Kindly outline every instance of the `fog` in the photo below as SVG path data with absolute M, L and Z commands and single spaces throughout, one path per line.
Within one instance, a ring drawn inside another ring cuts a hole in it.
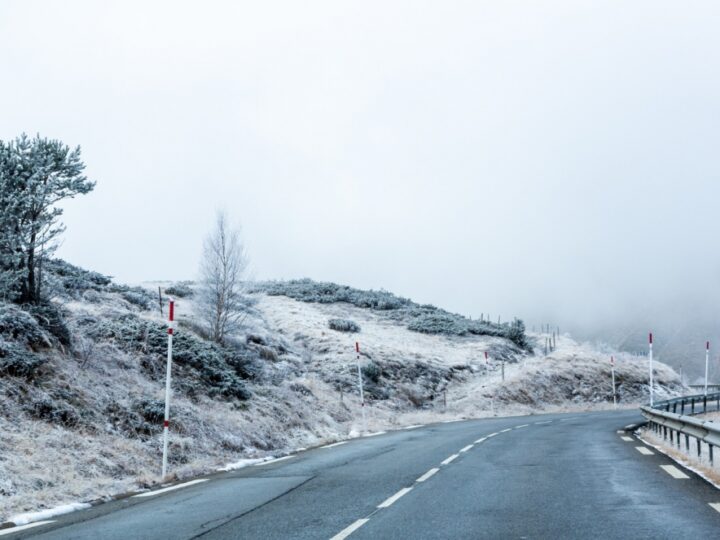
M 307 277 L 387 290 L 473 316 L 524 317 L 529 327 L 547 322 L 587 339 L 603 339 L 626 349 L 640 350 L 648 330 L 656 330 L 658 351 L 668 361 L 699 374 L 705 338 L 720 342 L 720 255 L 716 240 L 719 185 L 720 5 L 715 2 L 498 2 L 51 2 L 6 0 L 0 4 L 0 139 L 35 132 L 82 147 L 89 177 L 98 181 L 94 192 L 64 205 L 67 230 L 58 256 L 129 282 L 195 277 L 203 238 L 220 207 L 241 224 L 256 279 Z

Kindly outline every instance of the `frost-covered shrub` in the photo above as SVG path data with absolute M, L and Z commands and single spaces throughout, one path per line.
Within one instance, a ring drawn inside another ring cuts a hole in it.
M 328 321 L 328 325 L 330 329 L 343 332 L 350 332 L 355 333 L 360 332 L 360 326 L 353 321 L 344 319 L 339 319 L 335 318 Z
M 371 362 L 362 367 L 362 372 L 365 377 L 374 383 L 378 383 L 379 379 L 382 374 L 382 370 L 380 366 L 374 362 Z
M 0 340 L 0 377 L 5 376 L 19 377 L 27 379 L 33 379 L 44 362 L 41 357 L 22 348 L 12 343 L 8 343 Z
M 527 337 L 525 333 L 525 326 L 523 321 L 519 319 L 515 319 L 509 327 L 507 334 L 508 339 L 509 339 L 519 347 L 523 349 L 529 349 L 529 343 Z
M 99 291 L 111 284 L 111 278 L 96 272 L 88 271 L 59 259 L 53 259 L 46 262 L 43 270 L 49 283 L 50 289 L 59 294 L 64 294 L 75 297 L 87 290 L 94 290 Z
M 281 282 L 271 282 L 259 285 L 259 289 L 271 296 L 286 296 L 304 302 L 327 303 L 335 303 L 342 302 L 349 303 L 358 307 L 382 310 L 391 310 L 412 304 L 408 299 L 398 297 L 386 291 L 361 290 L 342 285 L 326 282 L 316 282 L 306 279 Z
M 132 287 L 134 288 L 129 288 L 121 293 L 122 298 L 132 304 L 145 310 L 149 310 L 156 306 L 157 298 L 147 290 L 140 287 Z
M 171 296 L 181 298 L 191 297 L 195 294 L 192 288 L 191 289 L 192 282 L 188 281 L 181 282 L 175 283 L 165 289 L 165 293 Z
M 21 343 L 35 350 L 50 347 L 51 343 L 48 335 L 43 329 L 38 321 L 30 314 L 14 304 L 0 303 L 0 333 L 6 340 Z
M 51 423 L 71 427 L 77 426 L 80 422 L 80 416 L 76 410 L 66 402 L 54 399 L 50 396 L 44 396 L 32 401 L 27 409 L 29 414 L 33 417 Z
M 436 314 L 427 314 L 417 317 L 410 322 L 406 327 L 410 330 L 422 333 L 431 334 L 458 335 L 465 335 L 468 331 L 468 327 L 457 318 L 441 313 Z
M 234 352 L 229 352 L 215 344 L 203 340 L 188 332 L 178 332 L 173 339 L 173 360 L 179 366 L 191 370 L 195 378 L 204 384 L 207 394 L 213 397 L 235 398 L 241 400 L 249 399 L 250 393 L 237 373 Z M 143 320 L 132 314 L 125 314 L 113 319 L 104 319 L 90 325 L 86 330 L 88 335 L 97 339 L 111 341 L 122 350 L 131 354 L 147 356 L 150 361 L 143 364 L 148 368 L 164 361 L 167 348 L 167 330 L 164 324 Z M 195 390 L 191 381 L 185 381 L 187 392 L 191 393 Z
M 29 311 L 42 327 L 54 337 L 64 346 L 70 346 L 72 339 L 71 333 L 65 321 L 65 318 L 60 308 L 53 303 L 48 302 L 37 305 L 32 305 L 27 307 Z

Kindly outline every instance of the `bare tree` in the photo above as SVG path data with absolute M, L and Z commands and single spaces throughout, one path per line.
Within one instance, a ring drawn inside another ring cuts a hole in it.
M 240 327 L 246 311 L 243 296 L 245 289 L 244 277 L 248 266 L 248 261 L 241 238 L 239 228 L 230 227 L 225 212 L 217 212 L 215 227 L 206 238 L 204 244 L 203 255 L 200 266 L 200 288 L 198 296 L 198 308 L 200 317 L 208 326 L 210 338 L 215 342 L 222 343 L 225 337 Z

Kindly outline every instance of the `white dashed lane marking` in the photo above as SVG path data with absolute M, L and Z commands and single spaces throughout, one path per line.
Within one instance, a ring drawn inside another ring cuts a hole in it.
M 636 449 L 638 451 L 642 454 L 645 455 L 654 455 L 654 453 L 647 448 L 643 446 L 637 446 Z
M 198 479 L 192 481 L 181 484 L 176 485 L 154 491 L 147 492 L 132 496 L 135 498 L 141 498 L 154 496 L 186 487 L 209 481 L 206 479 Z
M 416 480 L 416 482 L 423 482 L 430 478 L 431 477 L 441 469 L 437 468 L 432 468 Z
M 661 465 L 660 467 L 666 472 L 676 479 L 689 479 L 689 476 L 681 471 L 676 467 L 672 465 Z
M 412 488 L 408 487 L 400 490 L 392 496 L 387 499 L 376 508 L 386 508 L 390 506 L 403 496 L 412 490 Z
M 519 425 L 514 428 L 515 429 L 519 429 L 524 428 L 529 426 L 529 424 L 522 424 L 524 425 Z
M 718 512 L 720 512 L 720 503 L 709 503 L 709 504 L 712 508 Z
M 488 437 L 483 437 L 479 439 L 475 441 L 474 440 L 474 444 L 478 444 L 484 442 L 487 438 Z
M 623 436 L 620 438 L 624 441 L 628 442 L 632 442 L 634 440 L 630 437 L 626 436 Z
M 494 433 L 488 434 L 486 438 L 490 438 L 495 436 L 499 434 L 496 432 Z
M 505 433 L 511 431 L 511 428 L 507 428 L 505 429 L 500 431 L 500 433 Z
M 549 421 L 543 421 L 535 422 L 535 425 L 539 425 L 552 423 L 552 420 L 547 420 Z
M 459 456 L 459 454 L 454 454 L 452 455 L 441 462 L 441 465 L 447 465 Z
M 367 518 L 363 519 L 359 519 L 336 535 L 331 538 L 331 540 L 343 540 L 370 520 Z
M 468 451 L 473 448 L 474 445 L 472 444 L 466 446 L 460 450 L 460 453 L 464 453 Z

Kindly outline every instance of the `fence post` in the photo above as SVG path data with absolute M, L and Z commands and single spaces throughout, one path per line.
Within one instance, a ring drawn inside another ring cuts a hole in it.
M 366 433 L 367 429 L 366 414 L 365 407 L 364 394 L 362 374 L 360 364 L 360 353 L 359 342 L 355 342 L 356 353 L 357 371 L 358 375 L 359 389 L 360 394 L 361 406 L 363 425 L 363 429 Z
M 165 405 L 163 431 L 163 445 L 162 468 L 162 478 L 164 479 L 167 473 L 169 417 L 171 390 L 171 377 L 172 355 L 173 336 L 174 324 L 174 301 L 171 297 L 169 301 L 168 334 L 168 340 L 167 359 L 166 374 Z

